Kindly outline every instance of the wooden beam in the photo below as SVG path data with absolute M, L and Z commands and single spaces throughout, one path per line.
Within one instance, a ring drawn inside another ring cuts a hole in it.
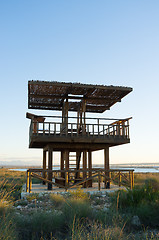
M 49 149 L 48 154 L 48 170 L 52 170 L 52 163 L 53 159 L 52 152 L 53 154 L 52 150 Z M 48 180 L 51 181 L 52 181 L 52 172 L 49 172 L 48 175 Z M 52 190 L 52 184 L 48 183 L 48 190 Z
M 87 176 L 91 177 L 92 175 L 92 170 L 91 172 L 92 168 L 92 151 L 89 150 L 88 153 L 88 163 L 89 175 Z M 91 187 L 92 187 L 92 180 L 88 181 L 88 186 Z
M 61 167 L 60 165 L 61 170 L 64 170 L 64 151 L 61 151 L 61 165 L 60 163 Z M 61 177 L 64 177 L 65 174 L 62 172 L 61 173 Z
M 73 96 L 68 96 L 68 94 L 66 95 L 51 95 L 35 94 L 29 94 L 29 97 L 37 98 L 50 99 L 54 100 L 55 99 L 61 99 L 59 100 L 63 99 L 62 100 L 68 99 L 81 100 L 95 100 L 103 102 L 107 102 L 109 103 L 110 101 L 114 101 L 121 102 L 121 99 L 113 98 L 109 99 L 111 98 L 105 97 L 98 97 L 82 96 L 75 95 Z
M 33 119 L 37 121 L 38 122 L 39 122 L 43 123 L 45 120 L 45 118 L 41 116 L 35 115 L 27 112 L 26 114 L 26 118 L 31 119 Z
M 46 170 L 46 152 L 47 151 L 43 150 L 43 170 Z M 46 178 L 46 172 L 43 172 L 42 176 L 45 180 Z M 43 181 L 43 185 L 47 184 L 45 183 L 47 182 Z
M 107 172 L 109 169 L 109 147 L 108 147 L 104 149 L 104 167 L 106 172 L 105 173 L 108 178 L 109 176 L 109 172 Z M 105 181 L 105 188 L 110 188 L 110 182 L 106 182 L 106 179 Z
M 65 152 L 65 169 L 66 171 L 69 170 L 69 152 L 67 149 Z M 67 187 L 69 183 L 69 173 L 67 172 L 65 172 L 65 186 Z
M 83 151 L 83 170 L 87 171 L 85 170 L 87 170 L 87 151 Z M 84 172 L 83 173 L 83 178 L 86 178 L 87 176 L 87 172 Z M 87 183 L 85 182 L 83 185 L 84 188 L 86 188 Z

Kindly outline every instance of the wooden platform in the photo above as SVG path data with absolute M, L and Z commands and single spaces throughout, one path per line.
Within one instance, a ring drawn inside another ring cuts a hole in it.
M 106 192 L 110 193 L 122 189 L 126 190 L 126 187 L 122 186 L 120 187 L 116 185 L 111 185 L 111 188 L 109 189 L 104 189 L 104 185 L 105 184 L 101 185 L 101 189 L 102 190 L 98 191 L 98 183 L 93 183 L 93 184 L 92 188 L 81 188 L 83 191 L 88 193 L 92 194 L 100 192 Z M 57 193 L 66 193 L 66 191 L 64 189 L 56 187 L 55 185 L 53 188 L 53 189 L 48 191 L 46 185 L 38 184 L 32 184 L 32 189 L 31 193 L 55 193 L 59 194 Z M 22 196 L 24 197 L 25 194 L 30 194 L 30 193 L 26 193 L 26 190 L 25 192 L 26 185 L 23 186 Z M 77 187 L 71 189 L 69 189 L 68 192 L 71 191 L 76 191 Z

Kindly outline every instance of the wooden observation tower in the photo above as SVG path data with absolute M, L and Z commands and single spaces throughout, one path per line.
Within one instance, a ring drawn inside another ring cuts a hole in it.
M 86 113 L 102 113 L 107 110 L 116 103 L 122 101 L 120 100 L 133 90 L 132 88 L 126 87 L 107 86 L 99 85 L 92 85 L 76 83 L 53 82 L 39 81 L 28 81 L 28 109 L 35 109 L 55 111 L 60 111 L 61 115 L 40 116 L 29 113 L 26 114 L 27 118 L 31 119 L 29 138 L 29 148 L 43 148 L 43 168 L 34 171 L 33 176 L 42 180 L 44 184 L 48 183 L 48 190 L 51 190 L 53 185 L 66 188 L 67 189 L 72 186 L 81 185 L 84 187 L 92 187 L 92 177 L 95 171 L 92 166 L 92 152 L 99 150 L 104 150 L 104 157 L 103 168 L 101 169 L 106 189 L 110 187 L 109 150 L 110 147 L 128 143 L 130 142 L 129 131 L 129 118 L 123 119 L 114 119 L 90 117 L 91 118 L 86 117 Z M 60 152 L 60 170 L 54 170 L 54 165 L 53 152 L 57 151 Z

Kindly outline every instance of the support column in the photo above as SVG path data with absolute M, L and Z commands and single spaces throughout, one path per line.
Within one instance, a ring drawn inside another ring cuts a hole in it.
M 89 150 L 88 153 L 88 166 L 89 172 L 88 176 L 91 177 L 92 175 L 92 151 Z M 92 180 L 89 180 L 88 183 L 88 187 L 92 187 Z
M 52 153 L 53 153 L 51 149 L 49 149 L 48 154 L 48 170 L 52 171 L 52 159 L 53 161 Z M 48 180 L 52 181 L 52 172 L 49 172 L 48 175 Z M 52 190 L 52 184 L 50 183 L 48 183 L 48 190 Z
M 46 170 L 46 151 L 43 150 L 43 170 Z M 46 172 L 43 172 L 42 177 L 46 179 Z M 43 185 L 47 184 L 45 183 L 47 182 L 43 181 Z
M 69 150 L 65 151 L 65 170 L 68 171 L 69 169 L 69 151 L 67 151 Z M 65 174 L 65 186 L 68 186 L 69 182 L 69 174 L 67 171 Z
M 60 165 L 61 170 L 64 170 L 64 151 L 61 151 L 61 167 Z M 65 176 L 64 172 L 61 172 L 61 177 L 65 178 L 63 177 Z
M 109 172 L 107 172 L 109 169 L 109 147 L 108 147 L 104 149 L 104 167 L 106 172 L 105 173 L 107 178 L 108 177 L 109 179 L 110 175 Z M 106 177 L 105 181 L 105 188 L 109 189 L 110 187 L 110 182 Z
M 85 170 L 85 172 L 83 172 L 83 178 L 86 178 L 87 176 L 87 171 L 86 173 L 87 167 L 87 151 L 83 151 L 83 170 Z M 86 189 L 87 183 L 86 181 L 83 185 L 84 189 L 85 187 Z
M 75 179 L 75 181 L 79 181 L 76 179 L 80 179 L 80 170 L 79 172 L 80 169 L 80 164 L 81 156 L 81 152 L 80 151 L 76 151 L 76 169 L 78 172 L 76 172 Z

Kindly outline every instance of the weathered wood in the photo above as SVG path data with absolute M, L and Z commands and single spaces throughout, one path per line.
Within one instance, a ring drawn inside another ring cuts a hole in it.
M 131 171 L 131 191 L 134 187 L 134 173 L 135 172 Z
M 60 163 L 61 167 L 61 170 L 64 170 L 64 153 L 65 155 L 64 151 L 61 151 L 61 165 Z M 62 171 L 61 173 L 61 176 L 62 178 L 66 176 L 65 175 Z
M 132 91 L 132 88 L 112 86 L 94 85 L 83 84 L 73 83 L 64 83 L 50 82 L 32 81 L 28 81 L 28 107 L 35 109 L 47 109 L 58 110 L 56 109 L 62 110 L 62 103 L 66 98 L 66 100 L 71 99 L 75 99 L 75 101 L 70 104 L 71 106 L 70 111 L 77 111 L 79 105 L 76 101 L 76 97 L 82 100 L 87 100 L 88 104 L 86 106 L 87 112 L 102 112 L 109 108 L 117 102 L 120 101 L 125 96 Z M 46 92 L 46 94 L 43 93 Z
M 104 149 L 104 162 L 105 174 L 108 178 L 109 176 L 109 170 L 108 172 L 109 168 L 109 147 L 108 147 Z M 105 188 L 110 188 L 110 183 L 108 180 L 107 182 L 105 178 Z
M 67 151 L 69 150 L 65 151 L 65 170 L 66 168 L 65 177 L 65 186 L 67 187 L 69 183 L 69 171 L 68 173 L 69 167 L 69 151 Z
M 80 181 L 68 187 L 71 188 L 72 188 L 82 184 L 89 181 L 90 180 L 91 180 L 97 177 L 98 175 L 99 174 L 94 174 L 92 177 L 83 179 Z
M 43 170 L 46 170 L 46 151 L 43 150 Z M 42 175 L 45 180 L 46 177 L 46 173 L 47 172 L 43 171 Z M 43 181 L 43 185 L 47 184 L 45 183 L 47 182 Z
M 26 192 L 29 192 L 29 171 L 27 169 L 26 176 Z
M 122 100 L 121 99 L 133 90 L 131 88 L 108 86 L 93 85 L 73 83 L 49 82 L 29 81 L 28 86 L 28 108 L 43 109 L 61 110 L 62 114 L 61 121 L 59 116 L 55 116 L 52 122 L 51 121 L 45 122 L 45 117 L 27 113 L 27 117 L 31 120 L 29 135 L 29 148 L 43 148 L 45 152 L 48 151 L 48 172 L 46 169 L 46 152 L 43 155 L 43 168 L 42 175 L 45 180 L 47 172 L 48 176 L 48 189 L 52 187 L 52 178 L 57 178 L 61 177 L 65 178 L 65 182 L 66 188 L 69 188 L 73 181 L 78 181 L 82 176 L 82 179 L 87 179 L 87 177 L 92 177 L 93 172 L 91 151 L 101 150 L 104 149 L 104 174 L 100 169 L 98 175 L 98 186 L 100 189 L 100 183 L 104 175 L 105 187 L 110 188 L 110 181 L 114 178 L 116 181 L 117 174 L 115 174 L 115 178 L 110 176 L 109 165 L 109 147 L 127 143 L 130 143 L 129 134 L 129 118 L 125 119 L 107 119 L 108 122 L 100 118 L 86 118 L 86 112 L 92 112 L 101 113 L 108 109 L 117 102 Z M 61 165 L 60 174 L 58 171 L 54 172 L 52 170 L 52 157 L 53 151 L 61 151 Z M 73 165 L 69 163 L 69 152 L 76 152 L 76 172 L 71 172 L 70 169 Z M 68 111 L 77 111 L 77 117 L 69 117 Z M 80 157 L 82 151 L 83 153 L 83 170 L 80 169 Z M 92 186 L 92 182 L 85 180 L 83 186 Z M 120 179 L 122 176 L 119 171 L 118 178 L 119 186 L 121 183 Z M 131 173 L 131 184 L 133 188 L 133 177 Z M 88 153 L 88 170 L 87 167 L 87 151 Z M 126 175 L 124 175 L 123 180 L 127 181 Z M 110 125 L 110 120 L 114 122 Z
M 85 150 L 83 153 L 83 171 L 84 169 L 83 176 L 84 180 L 87 176 L 87 172 L 84 170 L 87 170 L 87 153 Z M 83 187 L 86 188 L 86 183 L 84 183 Z
M 55 182 L 55 183 L 47 179 L 45 179 L 40 175 L 35 172 L 41 172 L 44 170 L 42 169 L 30 169 L 28 170 L 27 171 L 27 182 L 29 178 L 29 181 L 28 192 L 31 192 L 31 177 L 34 177 L 51 184 L 61 188 L 67 189 L 75 187 L 79 185 L 87 183 L 87 184 L 95 178 L 98 177 L 98 188 L 100 191 L 100 185 L 101 179 L 103 176 L 106 180 L 107 181 L 111 182 L 112 181 L 116 184 L 126 186 L 128 187 L 129 185 L 132 189 L 134 179 L 133 178 L 133 170 L 127 170 L 126 169 L 122 170 L 115 170 L 113 169 L 108 171 L 109 173 L 113 172 L 117 172 L 117 173 L 113 178 L 105 175 L 105 170 L 103 169 L 94 169 L 94 172 L 91 177 L 87 177 L 83 179 L 79 179 L 78 182 L 75 183 L 71 185 L 69 183 L 68 174 L 72 172 L 76 173 L 76 171 L 71 170 L 65 171 L 67 170 L 62 170 L 65 174 L 65 180 L 66 178 L 65 184 L 61 184 L 56 182 L 56 177 L 54 174 Z M 121 178 L 119 181 L 119 177 L 122 176 L 127 180 L 127 183 L 123 182 L 121 182 Z M 49 173 L 51 171 L 52 173 L 59 172 L 61 171 L 59 170 L 47 170 L 45 171 Z M 128 176 L 128 179 L 127 179 L 125 175 L 122 174 L 122 172 L 127 172 Z M 129 171 L 130 171 L 131 175 L 131 181 L 129 181 Z M 84 172 L 89 171 L 88 169 L 86 170 L 78 170 Z M 27 186 L 26 189 L 27 191 Z M 116 179 L 118 180 L 115 180 Z
M 45 117 L 41 116 L 40 116 L 33 114 L 27 112 L 26 114 L 26 118 L 31 119 L 33 119 L 41 123 L 43 123 L 45 121 Z
M 32 177 L 34 177 L 38 179 L 46 182 L 46 183 L 50 183 L 51 185 L 55 185 L 57 187 L 63 188 L 64 186 L 60 184 L 53 182 L 47 179 L 42 178 L 41 176 L 35 173 L 32 173 Z
M 92 175 L 92 153 L 89 149 L 88 154 L 88 167 L 89 171 L 88 176 L 91 177 Z M 92 182 L 91 179 L 88 183 L 88 187 L 92 187 Z
M 98 176 L 98 189 L 100 192 L 100 188 L 101 176 L 99 171 Z
M 118 179 L 119 183 L 119 188 L 121 185 L 121 172 L 119 170 L 119 181 Z
M 49 150 L 48 153 L 48 169 L 51 170 L 52 170 L 52 166 L 53 156 L 52 157 L 53 153 L 52 155 L 52 150 Z M 52 172 L 49 172 L 48 175 L 48 180 L 51 181 L 52 181 Z M 52 184 L 48 183 L 48 190 L 52 190 Z
M 32 183 L 31 176 L 31 172 L 29 172 L 29 187 L 28 192 L 31 193 Z

